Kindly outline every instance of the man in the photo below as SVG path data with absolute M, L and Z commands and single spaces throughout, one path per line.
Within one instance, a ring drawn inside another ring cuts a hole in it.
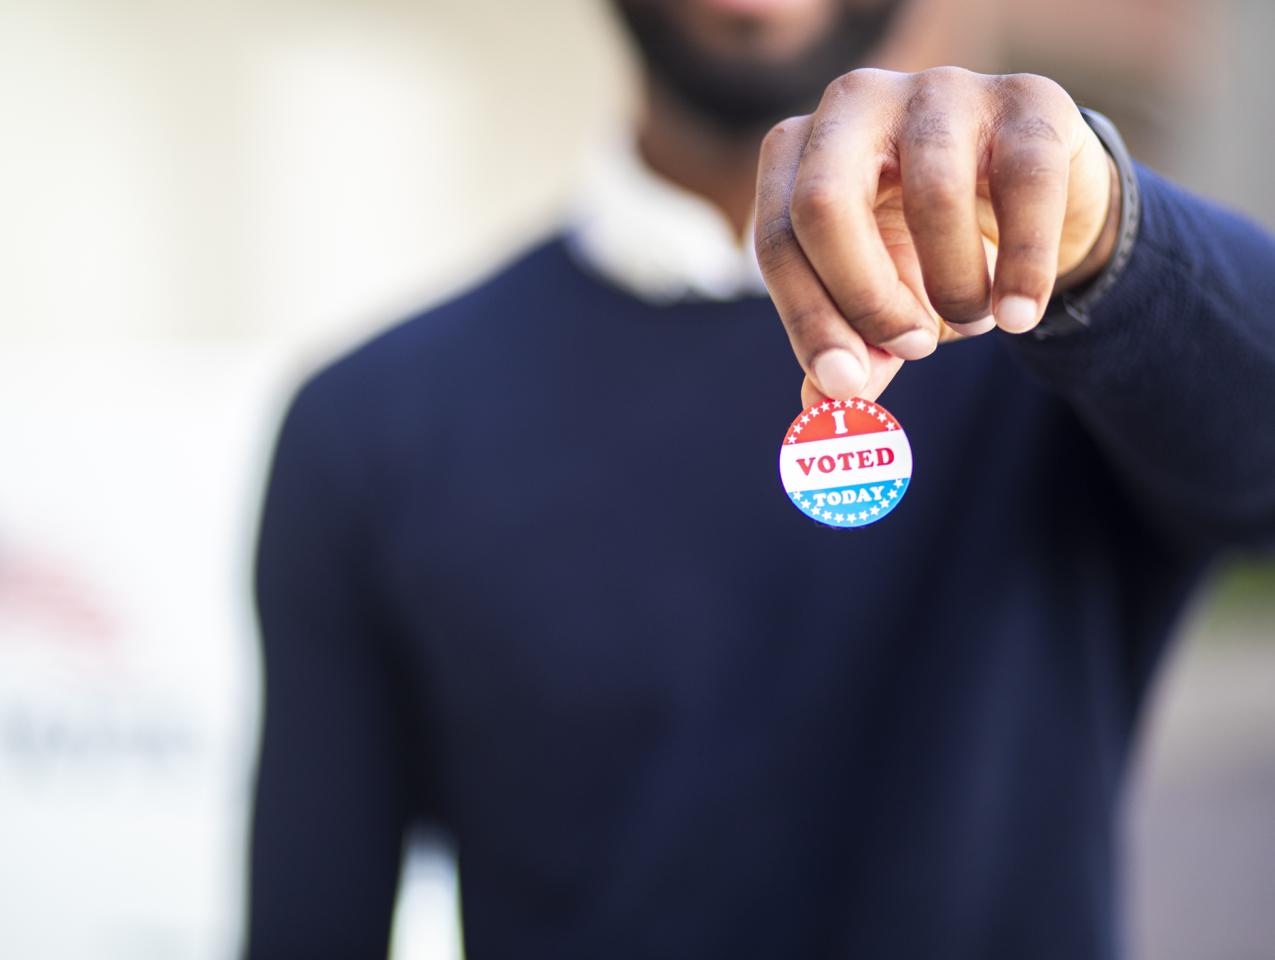
M 416 821 L 439 823 L 455 842 L 470 957 L 1116 957 L 1113 814 L 1145 685 L 1185 596 L 1220 549 L 1275 540 L 1275 244 L 1257 229 L 1128 164 L 1115 135 L 1043 78 L 851 71 L 893 26 L 897 5 L 748 0 L 628 0 L 619 4 L 644 56 L 647 106 L 634 153 L 615 158 L 572 225 L 460 299 L 408 321 L 317 375 L 297 396 L 279 441 L 260 537 L 258 594 L 266 657 L 266 720 L 254 835 L 250 951 L 261 957 L 383 955 L 405 829 Z M 881 395 L 908 432 L 917 465 L 905 501 L 882 522 L 845 533 L 820 527 L 794 510 L 773 472 L 799 381 L 783 331 L 805 373 L 805 402 Z M 757 245 L 773 305 L 745 248 L 756 183 Z

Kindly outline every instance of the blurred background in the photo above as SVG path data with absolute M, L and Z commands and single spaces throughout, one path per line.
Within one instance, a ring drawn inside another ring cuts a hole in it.
M 239 942 L 259 678 L 248 589 L 253 527 L 270 443 L 289 390 L 314 366 L 407 313 L 463 287 L 555 223 L 570 199 L 583 153 L 624 124 L 633 104 L 630 63 L 602 0 L 271 0 L 0 0 L 0 957 L 231 958 Z M 1251 561 L 1227 570 L 1195 609 L 1157 687 L 1127 808 L 1129 939 L 1138 960 L 1270 960 L 1275 947 L 1275 574 Z M 917 0 L 911 15 L 926 18 L 932 63 L 1045 73 L 1117 120 L 1140 159 L 1274 227 L 1275 6 L 1267 0 L 1014 0 Z M 421 837 L 405 874 L 394 938 L 396 958 L 460 956 L 454 875 L 440 846 Z

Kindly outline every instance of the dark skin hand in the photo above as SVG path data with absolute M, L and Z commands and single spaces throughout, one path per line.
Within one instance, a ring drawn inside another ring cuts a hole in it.
M 1037 324 L 1051 295 L 1090 280 L 1110 257 L 1116 240 L 1121 193 L 1113 163 L 1064 90 L 1051 80 L 1032 75 L 986 76 L 952 67 L 910 74 L 868 69 L 855 70 L 830 83 L 815 114 L 788 119 L 772 129 L 762 144 L 758 176 L 755 241 L 763 273 L 805 377 L 803 404 L 858 396 L 875 400 L 906 360 L 924 358 L 943 340 L 983 333 L 997 326 L 1010 333 L 1025 333 Z

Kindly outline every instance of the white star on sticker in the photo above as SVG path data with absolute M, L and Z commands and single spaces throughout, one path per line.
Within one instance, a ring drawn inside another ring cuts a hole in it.
M 892 422 L 888 422 L 886 426 L 886 430 L 896 430 L 896 424 Z
M 843 401 L 839 400 L 833 401 L 833 407 L 840 409 L 843 405 Z
M 874 515 L 878 514 L 880 511 L 880 507 L 875 505 L 870 508 L 870 512 Z
M 830 405 L 828 402 L 824 402 L 820 407 L 821 412 L 825 412 L 830 409 Z
M 905 481 L 901 478 L 894 480 L 894 486 L 897 488 L 903 486 L 904 482 Z
M 866 511 L 863 511 L 858 514 L 860 520 L 866 520 L 869 516 Z
M 877 409 L 874 405 L 868 405 L 867 410 L 868 414 L 875 414 Z
M 831 519 L 832 515 L 831 511 L 824 510 L 822 514 L 824 519 Z
M 893 499 L 897 498 L 897 490 L 890 490 L 888 493 L 889 499 Z
M 808 510 L 810 507 L 810 500 L 802 500 L 801 505 L 802 509 Z
M 799 421 L 803 424 L 807 424 L 810 420 L 810 415 L 803 415 Z
M 796 440 L 796 437 L 791 435 L 787 438 L 786 443 L 791 444 L 795 444 Z
M 865 410 L 865 403 L 862 401 L 857 401 L 855 404 L 855 408 L 859 410 Z
M 843 514 L 839 513 L 834 516 L 835 521 L 839 523 L 844 521 L 845 518 Z
M 793 433 L 798 434 L 802 431 L 803 427 L 801 425 L 793 426 Z
M 884 413 L 880 413 L 877 415 L 878 421 L 885 422 L 887 418 Z

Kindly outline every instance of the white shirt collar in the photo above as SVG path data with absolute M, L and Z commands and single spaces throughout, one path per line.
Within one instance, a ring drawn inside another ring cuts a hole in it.
M 567 246 L 581 265 L 620 288 L 650 303 L 663 304 L 689 300 L 725 301 L 765 295 L 766 290 L 751 241 L 741 245 L 724 213 L 704 199 L 658 176 L 642 161 L 633 138 L 616 138 L 587 158 L 583 180 L 568 222 Z

